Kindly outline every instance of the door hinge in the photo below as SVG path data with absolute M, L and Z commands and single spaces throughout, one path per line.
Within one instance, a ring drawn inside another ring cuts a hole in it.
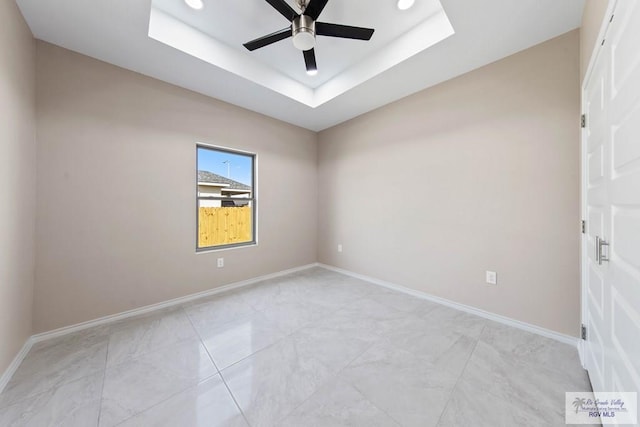
M 584 128 L 586 127 L 586 116 L 587 115 L 583 114 L 581 116 L 581 127 Z
M 583 220 L 581 222 L 581 230 L 582 234 L 585 234 L 586 232 L 586 222 L 587 221 Z
M 587 340 L 587 329 L 585 325 L 583 323 L 581 326 L 581 339 L 583 340 Z

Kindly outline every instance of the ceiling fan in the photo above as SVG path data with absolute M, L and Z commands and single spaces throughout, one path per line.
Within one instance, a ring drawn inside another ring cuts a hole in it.
M 314 76 L 317 72 L 317 67 L 314 49 L 316 35 L 363 40 L 370 40 L 374 32 L 374 29 L 320 22 L 316 21 L 329 0 L 295 0 L 302 13 L 299 14 L 283 0 L 266 0 L 270 5 L 292 23 L 286 28 L 245 43 L 244 46 L 250 51 L 258 49 L 293 36 L 293 45 L 303 52 L 307 73 Z

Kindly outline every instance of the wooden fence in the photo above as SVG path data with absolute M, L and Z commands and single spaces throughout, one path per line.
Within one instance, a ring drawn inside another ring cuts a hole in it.
M 218 245 L 247 242 L 252 240 L 252 228 L 251 217 L 252 209 L 249 205 L 242 207 L 199 207 L 198 221 L 199 227 L 198 245 L 200 248 Z

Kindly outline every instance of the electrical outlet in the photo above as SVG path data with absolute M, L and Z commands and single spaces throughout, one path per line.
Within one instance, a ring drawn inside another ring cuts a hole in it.
M 217 267 L 220 268 L 224 267 L 224 258 L 218 258 L 217 261 Z
M 342 244 L 338 244 L 337 248 L 338 252 L 342 252 L 343 250 Z
M 493 271 L 486 271 L 486 283 L 494 285 L 498 284 L 497 283 L 497 273 Z

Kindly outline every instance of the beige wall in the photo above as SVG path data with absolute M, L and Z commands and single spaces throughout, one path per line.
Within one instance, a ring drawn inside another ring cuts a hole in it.
M 4 372 L 33 330 L 31 325 L 34 266 L 35 189 L 36 159 L 35 122 L 35 42 L 14 1 L 0 1 L 0 237 L 0 375 Z
M 579 273 L 579 35 L 577 30 L 319 133 L 319 261 L 574 336 L 578 333 L 580 296 Z M 498 286 L 485 285 L 485 270 L 498 271 Z M 343 245 L 343 253 L 336 252 L 338 243 Z
M 606 11 L 608 4 L 608 0 L 586 0 L 582 20 L 580 39 L 581 69 L 580 68 L 581 81 L 584 79 L 590 59 L 596 44 L 596 40 L 605 16 Z
M 36 333 L 213 288 L 225 284 L 311 263 L 316 261 L 317 134 L 89 58 L 42 42 L 38 42 L 37 86 L 38 180 L 37 260 L 34 326 Z M 195 182 L 196 140 L 258 153 L 258 246 L 195 255 Z M 225 268 L 216 268 L 216 257 L 225 257 Z
M 318 260 L 573 335 L 577 332 L 579 304 L 577 223 L 579 219 L 578 106 L 578 35 L 576 31 L 392 104 L 321 133 L 317 134 L 43 43 L 38 43 L 37 85 L 38 149 L 36 280 L 33 321 L 36 333 L 147 305 Z M 12 233 L 2 240 L 3 279 L 0 304 L 9 303 L 1 313 L 14 320 L 0 324 L 0 338 L 7 355 L 0 354 L 0 363 L 8 361 L 30 333 L 32 260 L 33 182 L 35 168 L 27 162 L 34 148 L 16 141 L 33 139 L 33 93 L 17 99 L 3 96 L 0 105 L 26 117 L 2 128 L 2 159 L 21 158 L 0 172 L 15 174 L 1 182 L 19 203 L 0 207 L 0 220 L 8 222 L 0 231 Z M 195 141 L 258 152 L 259 246 L 195 255 Z M 2 49 L 2 55 L 21 55 L 23 60 L 2 60 L 2 83 L 11 78 L 28 79 L 33 52 L 24 48 Z M 18 31 L 33 51 L 33 41 L 10 1 L 10 25 L 2 25 L 2 32 Z M 484 285 L 484 270 L 498 270 L 499 286 Z M 6 88 L 28 92 L 29 85 L 10 85 Z M 226 268 L 216 269 L 215 259 L 224 256 Z M 336 252 L 338 242 L 344 245 L 344 253 Z

